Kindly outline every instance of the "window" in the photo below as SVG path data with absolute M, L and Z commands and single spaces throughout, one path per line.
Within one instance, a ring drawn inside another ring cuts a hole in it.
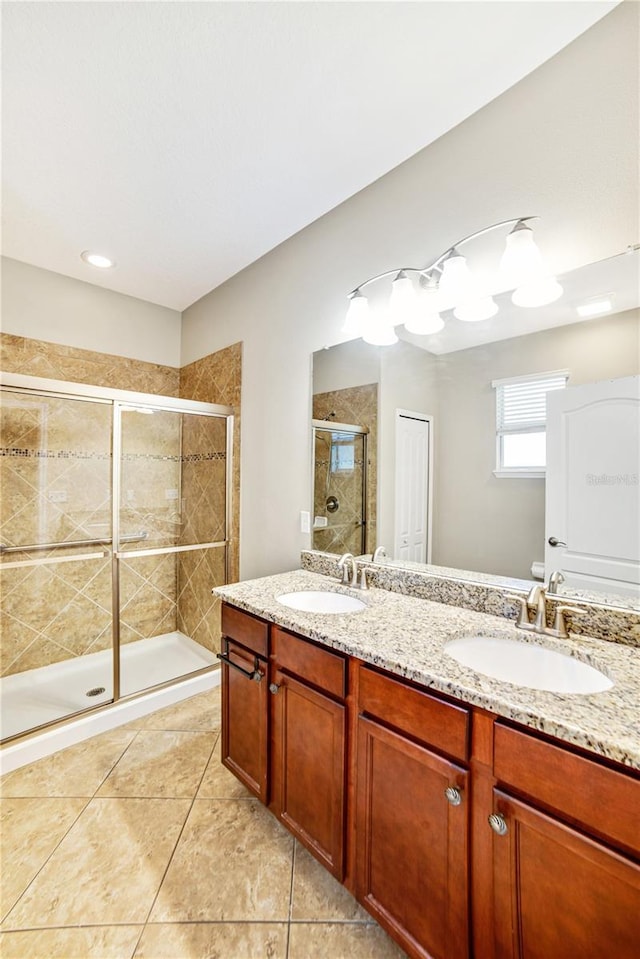
M 353 471 L 355 467 L 355 445 L 354 436 L 349 433 L 332 432 L 331 457 L 331 473 Z
M 497 464 L 494 472 L 497 477 L 544 477 L 546 465 L 546 396 L 549 391 L 565 388 L 569 373 L 564 370 L 534 375 L 496 380 L 492 384 L 496 391 L 496 434 Z

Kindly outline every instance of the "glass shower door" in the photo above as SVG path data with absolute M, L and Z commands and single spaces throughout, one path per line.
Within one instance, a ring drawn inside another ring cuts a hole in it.
M 111 403 L 49 395 L 42 392 L 2 388 L 0 420 L 0 477 L 2 488 L 0 527 L 0 562 L 2 654 L 2 740 L 110 700 L 113 696 L 111 543 L 111 458 L 112 430 Z
M 356 427 L 351 430 L 314 427 L 314 502 L 313 549 L 337 553 L 350 552 L 358 556 L 365 552 L 366 512 L 366 432 Z
M 116 433 L 120 459 L 119 508 L 115 521 L 119 578 L 119 598 L 120 694 L 124 696 L 169 681 L 215 664 L 219 643 L 219 628 L 212 588 L 226 581 L 227 527 L 227 417 L 213 414 L 184 412 L 177 408 L 116 404 Z

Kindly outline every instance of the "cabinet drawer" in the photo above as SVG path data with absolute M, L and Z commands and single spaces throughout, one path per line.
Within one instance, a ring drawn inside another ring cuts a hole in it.
M 366 667 L 361 667 L 359 677 L 359 710 L 377 717 L 384 722 L 454 758 L 467 761 L 469 748 L 469 727 L 470 709 L 451 704 Z
M 223 602 L 222 609 L 222 618 L 221 622 L 223 635 L 233 639 L 262 656 L 268 657 L 268 624 Z
M 344 698 L 346 694 L 346 660 L 340 655 L 329 650 L 314 645 L 306 640 L 291 634 L 274 625 L 272 629 L 273 652 L 278 667 L 301 678 L 339 698 Z
M 592 834 L 603 837 L 633 852 L 640 852 L 640 837 L 638 829 L 638 810 L 640 806 L 640 779 L 616 770 L 498 722 L 495 726 L 494 739 L 494 773 L 499 782 L 509 785 L 520 794 L 526 795 L 585 827 Z

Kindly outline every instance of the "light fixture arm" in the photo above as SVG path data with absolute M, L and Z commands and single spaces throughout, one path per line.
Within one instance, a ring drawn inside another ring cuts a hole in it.
M 435 270 L 442 274 L 441 263 L 459 247 L 480 236 L 499 228 L 513 224 L 523 223 L 540 218 L 536 216 L 526 216 L 513 218 L 497 222 L 464 237 L 451 246 L 435 260 L 423 268 L 404 267 L 386 271 L 371 277 L 352 290 L 348 295 L 352 296 L 370 284 L 390 276 L 396 276 L 399 272 L 419 274 L 426 277 Z

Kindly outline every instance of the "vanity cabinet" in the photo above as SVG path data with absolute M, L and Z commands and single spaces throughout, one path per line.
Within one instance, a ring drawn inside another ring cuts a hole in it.
M 436 959 L 465 959 L 469 955 L 468 896 L 469 772 L 442 752 L 448 753 L 463 762 L 467 759 L 468 712 L 363 666 L 359 677 L 356 790 L 356 897 L 411 955 Z
M 271 716 L 271 758 L 272 810 L 287 827 L 325 866 L 337 878 L 342 880 L 344 875 L 346 790 L 346 692 L 347 662 L 344 656 L 316 646 L 277 627 L 272 627 Z
M 221 762 L 255 795 L 265 804 L 268 800 L 268 629 L 267 623 L 225 604 L 222 608 L 222 744 Z
M 640 867 L 637 862 L 640 833 L 638 818 L 640 784 L 633 777 L 497 721 L 494 739 L 494 774 L 500 785 L 493 789 L 493 829 L 492 869 L 496 959 L 546 959 L 557 956 L 583 956 L 592 959 L 636 959 L 640 937 Z
M 358 899 L 413 959 L 636 959 L 640 939 L 640 777 L 636 772 L 396 676 L 223 604 L 222 761 Z

